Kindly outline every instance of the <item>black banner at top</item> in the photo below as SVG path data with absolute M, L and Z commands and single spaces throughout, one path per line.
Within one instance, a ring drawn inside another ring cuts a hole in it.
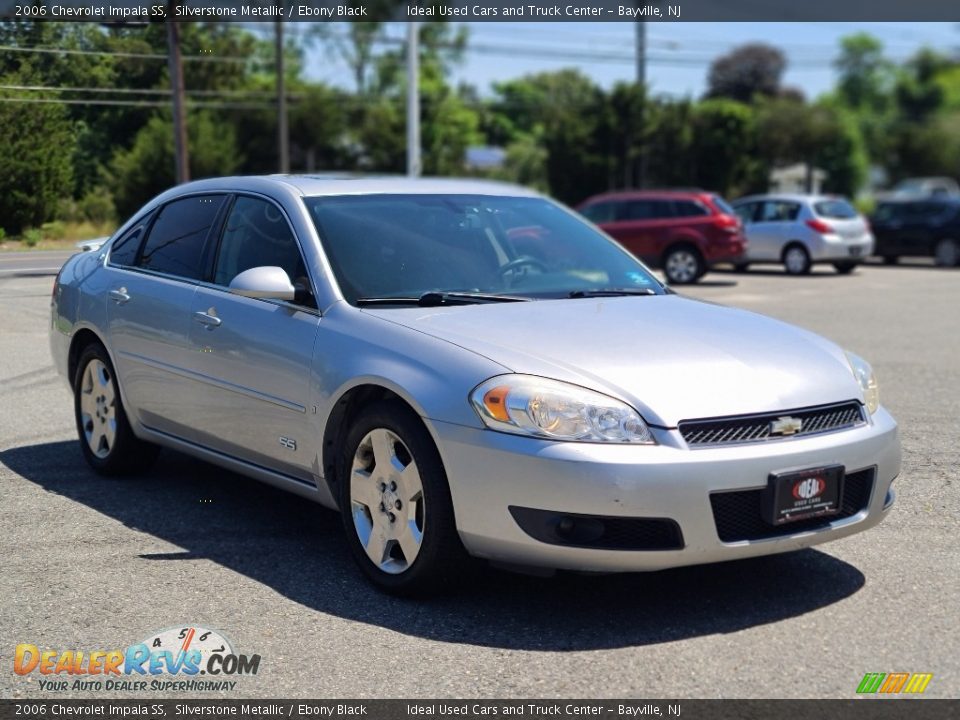
M 697 21 L 730 22 L 866 21 L 877 22 L 936 21 L 960 21 L 960 1 L 949 0 L 794 0 L 639 0 L 635 2 L 611 0 L 443 0 L 412 2 L 401 0 L 0 0 L 0 19 L 112 23 L 137 23 L 172 19 L 185 22 L 234 21 L 345 22 L 371 20 L 389 21 L 594 22 L 684 22 Z

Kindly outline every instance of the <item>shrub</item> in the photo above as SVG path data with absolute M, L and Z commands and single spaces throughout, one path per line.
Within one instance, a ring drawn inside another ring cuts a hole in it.
M 53 222 L 44 223 L 41 227 L 43 237 L 54 240 L 62 239 L 66 233 L 66 228 L 63 222 L 59 221 L 51 221 Z
M 34 247 L 39 243 L 42 238 L 42 234 L 40 230 L 35 228 L 31 228 L 24 231 L 22 238 L 24 243 L 29 247 Z

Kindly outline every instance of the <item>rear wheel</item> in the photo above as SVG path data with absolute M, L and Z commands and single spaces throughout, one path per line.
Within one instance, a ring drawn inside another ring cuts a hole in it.
M 85 347 L 80 356 L 74 381 L 75 417 L 82 451 L 86 460 L 95 471 L 104 475 L 115 475 L 133 473 L 149 466 L 156 458 L 159 448 L 152 444 L 139 440 L 132 431 L 123 406 L 112 364 L 106 351 L 100 344 L 95 343 Z
M 706 265 L 698 251 L 689 245 L 680 245 L 669 249 L 663 257 L 663 266 L 665 275 L 669 284 L 687 284 L 695 282 L 706 272 Z
M 841 262 L 839 263 L 834 263 L 834 266 L 838 274 L 845 275 L 850 274 L 854 271 L 858 264 L 849 262 L 845 263 Z
M 747 272 L 750 266 L 749 263 L 736 263 L 732 266 L 734 267 L 734 271 L 739 273 L 743 273 Z
M 808 252 L 804 246 L 795 243 L 787 247 L 783 254 L 783 261 L 786 272 L 791 275 L 804 275 L 810 273 L 811 264 L 811 260 Z
M 392 593 L 407 595 L 424 594 L 458 579 L 469 561 L 456 529 L 454 513 L 445 471 L 432 439 L 415 413 L 400 402 L 378 403 L 364 409 L 349 430 L 339 464 L 339 504 L 349 547 L 364 574 L 380 588 Z
M 951 239 L 944 239 L 939 241 L 935 247 L 934 254 L 935 264 L 941 267 L 953 267 L 957 265 L 960 260 L 960 245 L 955 241 Z

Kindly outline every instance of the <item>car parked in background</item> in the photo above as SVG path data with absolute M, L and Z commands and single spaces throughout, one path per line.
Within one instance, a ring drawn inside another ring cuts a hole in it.
M 662 268 L 670 284 L 696 283 L 714 263 L 737 261 L 744 252 L 745 241 L 741 224 L 731 207 L 718 195 L 702 191 L 624 191 L 601 194 L 588 199 L 577 208 L 579 212 L 597 225 L 648 265 Z
M 937 197 L 933 198 L 906 200 L 890 200 L 879 203 L 871 217 L 871 222 L 876 239 L 875 254 L 882 257 L 889 264 L 894 264 L 902 256 L 933 257 L 939 266 L 952 267 L 960 263 L 960 198 Z
M 925 197 L 960 197 L 960 187 L 954 178 L 944 177 L 918 177 L 903 179 L 895 185 L 889 199 L 901 198 L 905 199 Z
M 745 197 L 733 202 L 736 213 L 744 225 L 748 241 L 746 254 L 741 262 L 734 264 L 738 270 L 745 270 L 752 263 L 782 263 L 789 275 L 800 275 L 808 273 L 814 263 L 832 263 L 839 273 L 848 274 L 873 251 L 874 239 L 867 221 L 846 199 L 836 196 L 789 194 L 771 194 Z

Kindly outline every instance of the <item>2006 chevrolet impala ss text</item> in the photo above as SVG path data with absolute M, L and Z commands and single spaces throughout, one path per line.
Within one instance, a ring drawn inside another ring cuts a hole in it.
M 575 213 L 524 188 L 487 182 L 382 178 L 272 176 L 207 180 L 179 186 L 152 200 L 100 248 L 70 258 L 54 284 L 50 338 L 56 365 L 73 388 L 78 432 L 85 458 L 100 473 L 132 473 L 151 462 L 160 446 L 174 448 L 340 509 L 352 553 L 368 578 L 394 592 L 421 592 L 463 572 L 471 555 L 515 566 L 604 571 L 649 570 L 782 552 L 849 535 L 877 524 L 892 505 L 901 456 L 896 423 L 880 404 L 876 380 L 868 363 L 813 334 L 762 316 L 680 297 L 658 281 L 641 262 Z

